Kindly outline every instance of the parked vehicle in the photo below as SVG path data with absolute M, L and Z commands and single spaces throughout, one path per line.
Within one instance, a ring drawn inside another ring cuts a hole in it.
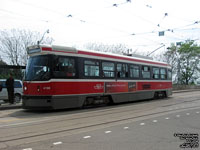
M 21 80 L 14 80 L 14 93 L 15 99 L 14 99 L 16 103 L 17 103 L 21 102 L 23 90 L 23 85 Z M 0 85 L 2 89 L 0 91 L 0 104 L 5 103 L 9 102 L 8 101 L 8 95 L 6 86 L 5 82 L 6 84 L 6 79 L 0 79 Z

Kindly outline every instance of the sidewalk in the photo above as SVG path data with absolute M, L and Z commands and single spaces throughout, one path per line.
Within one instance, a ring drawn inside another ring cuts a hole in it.
M 22 108 L 22 103 L 18 103 L 14 104 L 4 103 L 5 104 L 1 104 L 0 107 L 0 111 L 3 110 L 14 109 L 18 109 Z

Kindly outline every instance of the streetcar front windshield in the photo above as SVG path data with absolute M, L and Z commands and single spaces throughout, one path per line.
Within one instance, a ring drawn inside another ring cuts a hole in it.
M 49 57 L 51 56 L 45 55 L 43 56 L 34 56 L 29 58 L 28 63 L 26 69 L 25 80 L 28 81 L 42 81 L 49 80 L 50 78 L 50 68 Z

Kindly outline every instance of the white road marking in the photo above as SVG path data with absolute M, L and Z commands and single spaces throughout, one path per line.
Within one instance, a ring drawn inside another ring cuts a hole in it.
M 180 115 L 176 115 L 176 117 L 180 117 Z
M 154 123 L 159 122 L 157 120 L 153 120 Z
M 124 127 L 124 129 L 128 129 L 130 127 Z
M 167 117 L 164 119 L 168 120 L 171 118 Z
M 32 150 L 32 148 L 24 148 L 26 149 L 22 149 L 25 150 Z
M 113 132 L 111 131 L 105 131 L 106 134 Z
M 198 110 L 196 113 L 199 114 Z
M 53 145 L 58 145 L 63 143 L 61 142 L 57 142 L 53 143 Z
M 190 113 L 186 113 L 186 115 L 190 115 Z
M 140 125 L 145 125 L 145 123 L 140 123 Z
M 90 136 L 84 136 L 83 138 L 85 139 L 90 138 L 92 137 Z

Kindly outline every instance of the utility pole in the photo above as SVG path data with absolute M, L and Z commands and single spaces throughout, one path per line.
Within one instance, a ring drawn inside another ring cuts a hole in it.
M 178 58 L 177 71 L 177 81 L 178 79 L 177 83 L 180 84 L 181 84 L 181 78 L 180 67 L 181 69 L 180 63 L 180 59 Z
M 181 61 L 180 63 L 180 57 L 178 57 L 177 71 L 177 81 L 178 79 L 177 83 L 180 84 L 181 84 L 181 70 L 180 72 L 181 68 L 181 63 L 180 65 Z M 178 51 L 179 47 L 181 46 L 181 42 L 179 42 L 180 44 L 177 44 L 176 48 L 177 50 L 175 51 Z

